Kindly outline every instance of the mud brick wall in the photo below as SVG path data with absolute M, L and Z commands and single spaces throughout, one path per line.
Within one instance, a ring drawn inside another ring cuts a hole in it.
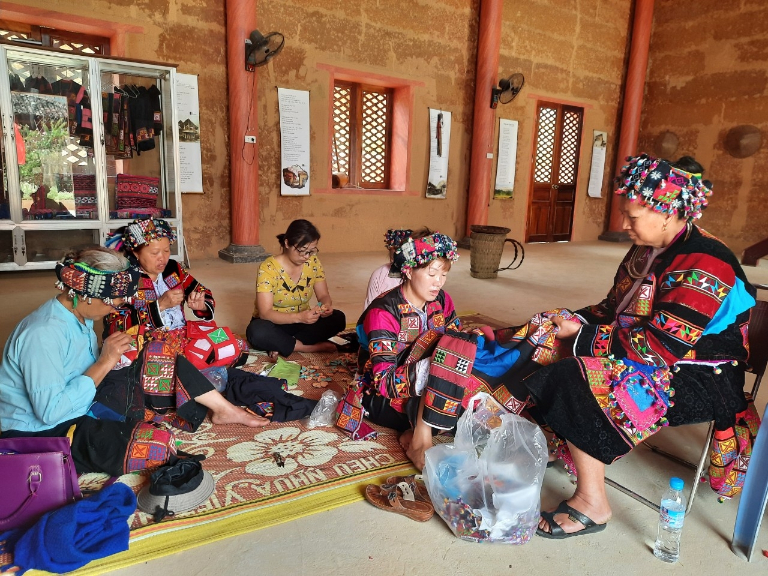
M 678 0 L 674 2 L 657 2 L 651 43 L 649 69 L 641 128 L 641 149 L 662 155 L 661 140 L 666 131 L 674 133 L 680 142 L 673 156 L 692 155 L 706 168 L 705 175 L 714 183 L 714 195 L 700 222 L 703 227 L 726 242 L 737 255 L 747 246 L 768 237 L 768 220 L 765 207 L 768 200 L 768 31 L 768 3 L 758 0 L 733 2 Z M 723 147 L 725 136 L 732 127 L 745 124 L 757 126 L 762 132 L 763 146 L 756 154 L 744 159 L 734 158 Z
M 294 217 L 308 217 L 321 229 L 323 252 L 382 250 L 382 234 L 387 227 L 428 225 L 454 235 L 463 236 L 469 172 L 479 0 L 273 0 L 258 2 L 257 27 L 265 33 L 276 29 L 286 35 L 286 47 L 269 65 L 258 68 L 259 156 L 253 166 L 260 173 L 261 242 L 267 250 L 277 250 L 276 237 Z M 653 152 L 660 135 L 670 130 L 679 136 L 678 154 L 694 154 L 705 166 L 715 185 L 715 196 L 702 224 L 737 250 L 768 235 L 762 208 L 768 196 L 768 153 L 764 148 L 756 155 L 739 161 L 723 151 L 722 140 L 729 127 L 751 123 L 765 130 L 768 117 L 766 61 L 768 57 L 768 8 L 762 0 L 729 1 L 657 1 L 640 148 Z M 526 222 L 537 102 L 544 99 L 584 107 L 584 125 L 572 239 L 593 241 L 604 229 L 615 164 L 615 153 L 632 2 L 624 0 L 504 0 L 499 78 L 521 71 L 527 79 L 524 89 L 512 103 L 498 108 L 495 116 L 520 121 L 514 198 L 493 201 L 489 184 L 489 224 L 509 226 L 515 238 L 522 239 Z M 229 150 L 226 60 L 226 20 L 223 0 L 59 0 L 53 7 L 48 0 L 25 0 L 22 5 L 65 14 L 74 21 L 82 17 L 143 26 L 144 34 L 127 34 L 126 57 L 178 64 L 179 73 L 198 74 L 204 194 L 183 196 L 184 227 L 192 259 L 212 257 L 229 244 L 230 220 Z M 349 194 L 319 193 L 328 188 L 330 76 L 325 65 L 415 81 L 407 191 L 403 194 L 361 192 Z M 277 86 L 310 91 L 312 196 L 280 197 L 280 161 Z M 431 106 L 453 113 L 447 200 L 424 199 L 428 169 L 428 110 Z M 609 140 L 602 199 L 591 199 L 586 195 L 593 129 L 607 131 Z
M 623 83 L 631 2 L 627 0 L 584 0 L 579 2 L 554 0 L 507 0 L 504 4 L 502 39 L 499 72 L 502 77 L 521 71 L 526 78 L 523 90 L 509 105 L 499 106 L 497 116 L 519 121 L 518 146 L 515 189 L 512 199 L 491 200 L 489 223 L 511 227 L 513 237 L 523 241 L 534 157 L 536 106 L 538 101 L 552 101 L 576 105 L 585 109 L 573 223 L 572 240 L 595 240 L 604 229 L 615 164 L 615 151 L 618 141 L 619 108 Z M 593 130 L 607 131 L 608 141 L 602 193 L 604 198 L 587 197 Z

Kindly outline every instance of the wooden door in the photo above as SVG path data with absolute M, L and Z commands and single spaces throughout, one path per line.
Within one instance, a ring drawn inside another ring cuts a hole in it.
M 567 241 L 571 238 L 573 214 L 578 171 L 578 163 L 583 115 L 583 108 L 561 104 L 545 102 L 539 102 L 537 109 L 536 139 L 531 178 L 532 186 L 528 211 L 528 220 L 526 230 L 526 242 L 546 242 Z

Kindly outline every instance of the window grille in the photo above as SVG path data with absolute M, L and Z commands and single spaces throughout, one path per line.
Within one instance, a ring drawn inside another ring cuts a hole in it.
M 553 156 L 555 141 L 556 131 L 557 109 L 543 107 L 540 109 L 537 142 L 537 146 L 534 173 L 535 182 L 547 183 L 551 181 L 552 174 Z
M 349 174 L 350 145 L 351 145 L 350 123 L 352 88 L 347 86 L 334 86 L 334 93 L 332 149 L 333 171 L 337 173 Z
M 388 187 L 389 161 L 389 149 L 391 125 L 392 89 L 345 82 L 335 82 L 333 96 L 333 132 L 331 136 L 332 172 L 347 174 L 349 184 L 354 187 L 367 188 L 384 188 Z
M 574 184 L 575 182 L 577 160 L 576 156 L 579 142 L 580 124 L 581 116 L 578 112 L 564 111 L 563 117 L 562 140 L 560 155 L 559 174 L 559 182 L 562 184 Z

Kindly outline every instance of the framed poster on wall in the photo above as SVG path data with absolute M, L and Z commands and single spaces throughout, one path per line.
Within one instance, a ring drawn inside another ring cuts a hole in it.
M 278 88 L 278 96 L 280 121 L 281 159 L 281 180 L 280 185 L 281 195 L 297 196 L 302 195 L 309 195 L 310 185 L 309 175 L 310 171 L 310 134 L 309 111 L 309 91 Z

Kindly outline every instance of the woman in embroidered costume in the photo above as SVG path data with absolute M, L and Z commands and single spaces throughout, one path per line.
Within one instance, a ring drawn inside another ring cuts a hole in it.
M 326 340 L 342 331 L 346 325 L 346 317 L 342 311 L 334 309 L 322 265 L 317 255 L 320 235 L 316 227 L 308 221 L 299 219 L 292 222 L 285 233 L 277 235 L 281 248 L 281 254 L 267 258 L 260 266 L 256 286 L 256 297 L 254 313 L 246 332 L 247 340 L 254 349 L 270 351 L 270 357 L 276 360 L 277 354 L 288 357 L 294 350 L 302 352 L 336 352 L 336 345 Z M 317 305 L 313 308 L 309 302 L 314 294 L 317 298 Z
M 425 406 L 431 356 L 440 337 L 448 330 L 458 332 L 462 329 L 451 298 L 442 288 L 452 263 L 458 259 L 456 244 L 451 238 L 438 232 L 418 238 L 408 238 L 394 254 L 393 268 L 403 275 L 403 284 L 373 300 L 358 320 L 357 331 L 360 343 L 359 368 L 360 377 L 355 386 L 362 394 L 362 406 L 369 420 L 376 424 L 395 429 L 401 433 L 400 441 L 408 456 L 420 470 L 423 466 L 425 450 L 432 446 L 432 429 L 450 429 L 455 423 L 452 417 L 446 417 L 432 406 Z M 356 437 L 365 437 L 368 432 L 365 422 L 355 422 L 355 430 L 346 429 Z M 343 414 L 338 426 L 345 428 Z
M 695 225 L 711 193 L 711 184 L 702 179 L 703 168 L 689 156 L 673 163 L 643 155 L 631 158 L 620 175 L 618 190 L 624 227 L 634 243 L 622 262 L 606 299 L 597 305 L 579 309 L 571 319 L 556 315 L 550 318 L 558 328 L 557 339 L 565 346 L 572 346 L 573 356 L 538 369 L 512 390 L 515 395 L 532 403 L 531 414 L 554 430 L 558 454 L 571 462 L 577 474 L 577 491 L 553 511 L 543 512 L 538 534 L 552 539 L 602 530 L 611 515 L 604 484 L 604 465 L 612 463 L 664 426 L 714 421 L 716 431 L 728 430 L 747 407 L 743 392 L 749 313 L 755 294 L 735 256 L 723 243 Z
M 100 353 L 93 325 L 136 293 L 139 273 L 130 267 L 127 260 L 112 250 L 93 248 L 68 257 L 56 266 L 57 286 L 62 292 L 22 320 L 6 342 L 0 367 L 0 425 L 3 437 L 34 436 L 70 436 L 73 461 L 78 472 L 105 472 L 114 476 L 163 464 L 176 451 L 173 433 L 148 422 L 99 419 L 92 411 L 95 396 L 101 387 L 125 380 L 130 376 L 125 370 L 112 369 L 131 344 L 131 336 L 118 332 L 105 339 Z
M 198 352 L 191 344 L 198 341 L 187 325 L 184 312 L 185 304 L 199 320 L 209 321 L 213 320 L 215 303 L 211 292 L 201 284 L 178 262 L 170 258 L 170 245 L 175 239 L 175 234 L 169 224 L 161 219 L 148 218 L 135 221 L 111 236 L 107 243 L 122 249 L 140 273 L 137 296 L 125 306 L 114 310 L 105 318 L 105 335 L 126 332 L 134 336 L 137 346 L 122 362 L 126 365 L 139 356 L 144 405 L 149 411 L 147 416 L 185 430 L 195 431 L 211 409 L 213 423 L 238 423 L 250 426 L 267 425 L 267 420 L 235 407 L 219 394 L 198 370 L 206 367 L 209 361 L 222 360 L 216 365 L 236 363 L 248 346 L 224 327 L 215 330 L 222 338 L 212 339 L 203 337 L 202 341 L 207 342 L 210 358 Z M 220 349 L 229 351 L 229 356 L 221 360 L 216 355 Z

